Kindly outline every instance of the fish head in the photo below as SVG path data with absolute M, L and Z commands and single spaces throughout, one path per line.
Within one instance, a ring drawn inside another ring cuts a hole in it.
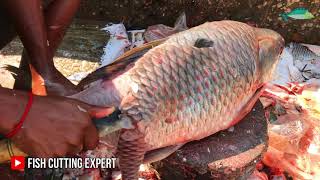
M 258 59 L 258 64 L 260 71 L 260 78 L 262 83 L 270 81 L 271 79 L 276 66 L 280 60 L 280 56 L 284 47 L 285 42 L 282 36 L 278 33 L 272 30 L 268 29 L 260 28 L 256 28 L 256 35 L 258 42 L 258 50 L 259 54 Z

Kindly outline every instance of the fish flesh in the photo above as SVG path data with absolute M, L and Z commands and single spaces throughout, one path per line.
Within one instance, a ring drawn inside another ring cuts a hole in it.
M 108 107 L 113 106 L 117 107 L 120 111 L 119 117 L 122 127 L 117 149 L 117 155 L 123 179 L 138 179 L 138 167 L 142 163 L 147 152 L 159 150 L 163 152 L 172 153 L 169 149 L 175 150 L 182 145 L 188 142 L 201 139 L 232 126 L 240 120 L 249 112 L 258 98 L 264 84 L 270 80 L 284 45 L 284 39 L 273 30 L 252 27 L 244 23 L 224 20 L 226 21 L 209 22 L 182 32 L 172 35 L 168 38 L 149 43 L 129 51 L 114 62 L 90 74 L 79 83 L 79 87 L 83 87 L 83 91 L 70 97 L 95 105 Z

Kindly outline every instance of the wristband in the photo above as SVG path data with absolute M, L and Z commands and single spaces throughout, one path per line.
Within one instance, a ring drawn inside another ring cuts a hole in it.
M 22 116 L 19 121 L 17 125 L 16 125 L 12 131 L 5 135 L 6 138 L 10 138 L 12 137 L 21 129 L 24 122 L 31 108 L 33 100 L 33 96 L 32 92 L 29 92 L 29 99 L 25 109 Z

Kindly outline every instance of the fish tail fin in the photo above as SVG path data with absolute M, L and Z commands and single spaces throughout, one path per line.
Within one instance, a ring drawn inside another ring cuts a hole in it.
M 29 71 L 10 65 L 5 65 L 3 68 L 11 73 L 16 82 L 19 81 L 19 83 L 23 83 L 18 85 L 20 88 L 17 89 L 23 89 L 25 90 L 32 89 L 33 94 L 38 95 L 47 95 L 46 89 L 44 84 L 44 80 L 40 75 L 35 69 L 32 65 L 29 65 L 31 74 Z
M 10 65 L 4 65 L 2 68 L 10 72 L 14 78 L 15 79 L 16 79 L 18 75 L 23 74 L 25 73 L 20 71 L 23 71 L 17 67 Z
M 11 65 L 4 65 L 2 68 L 7 71 L 9 71 L 13 78 L 14 78 L 15 82 L 14 88 L 19 89 L 21 89 L 26 90 L 31 89 L 31 76 L 29 72 L 21 68 L 16 67 Z

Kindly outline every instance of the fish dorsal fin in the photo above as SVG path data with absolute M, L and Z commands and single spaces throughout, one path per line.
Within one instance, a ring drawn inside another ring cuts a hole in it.
M 82 80 L 80 82 L 78 85 L 78 88 L 82 89 L 87 85 L 102 78 L 108 80 L 112 79 L 124 70 L 131 64 L 135 62 L 152 48 L 157 46 L 163 43 L 167 38 L 163 38 L 163 39 L 153 41 L 145 44 L 139 47 L 137 47 L 129 51 L 122 55 L 118 58 L 112 63 L 103 67 L 100 68 L 91 73 L 86 77 Z

